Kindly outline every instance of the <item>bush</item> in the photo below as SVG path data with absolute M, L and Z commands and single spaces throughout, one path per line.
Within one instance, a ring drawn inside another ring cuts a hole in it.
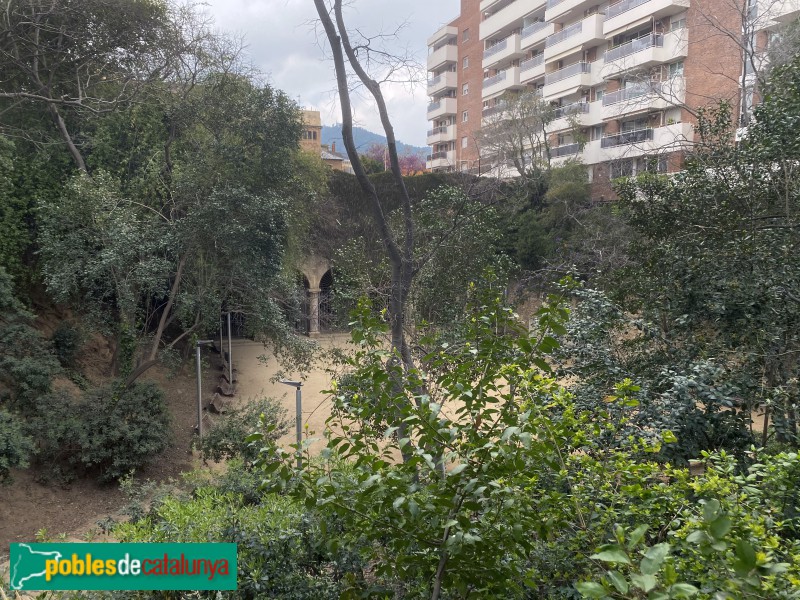
M 97 388 L 88 392 L 79 400 L 62 391 L 43 396 L 37 401 L 35 417 L 30 421 L 30 432 L 36 436 L 39 447 L 38 458 L 40 463 L 49 465 L 53 473 L 64 479 L 70 479 L 82 471 L 95 471 L 102 482 L 118 479 L 131 471 L 142 467 L 150 457 L 166 448 L 169 434 L 169 420 L 163 392 L 152 383 L 141 383 L 125 389 L 117 385 Z
M 22 422 L 13 414 L 0 408 L 0 484 L 11 483 L 10 468 L 26 468 L 28 458 L 34 449 L 33 441 L 24 434 L 24 428 Z
M 74 368 L 77 356 L 81 343 L 81 335 L 79 330 L 72 323 L 62 322 L 56 329 L 53 334 L 51 340 L 57 358 L 62 367 L 69 368 Z
M 113 535 L 121 542 L 155 543 L 174 542 L 192 543 L 203 542 L 234 542 L 238 544 L 238 587 L 236 591 L 215 593 L 214 598 L 277 598 L 287 600 L 320 600 L 340 598 L 343 591 L 345 572 L 360 571 L 361 566 L 349 554 L 326 551 L 325 545 L 330 527 L 305 512 L 302 504 L 284 496 L 259 492 L 261 476 L 235 460 L 219 481 L 193 489 L 190 498 L 167 497 L 153 506 L 151 512 L 145 517 L 117 525 Z M 118 599 L 150 598 L 135 592 L 115 594 Z M 231 489 L 231 482 L 236 482 L 235 489 Z
M 276 400 L 269 398 L 263 398 L 239 409 L 234 409 L 225 414 L 209 432 L 205 433 L 200 443 L 200 449 L 204 458 L 217 461 L 239 457 L 246 463 L 250 463 L 258 457 L 258 449 L 244 440 L 247 436 L 257 431 L 272 440 L 276 440 L 288 431 L 288 423 L 286 419 L 286 411 Z

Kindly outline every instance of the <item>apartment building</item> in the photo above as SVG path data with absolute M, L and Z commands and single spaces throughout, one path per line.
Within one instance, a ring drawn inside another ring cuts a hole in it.
M 490 121 L 503 118 L 504 96 L 511 92 L 530 94 L 555 108 L 547 130 L 552 165 L 578 158 L 587 166 L 594 198 L 612 198 L 610 179 L 652 168 L 667 172 L 680 170 L 683 152 L 693 142 L 696 109 L 726 99 L 744 119 L 756 98 L 755 73 L 773 30 L 782 22 L 800 17 L 800 0 L 496 0 L 461 0 L 461 15 L 428 38 L 429 145 L 433 148 L 427 166 L 433 170 L 461 170 L 475 173 L 498 172 L 507 158 L 490 154 L 479 133 Z

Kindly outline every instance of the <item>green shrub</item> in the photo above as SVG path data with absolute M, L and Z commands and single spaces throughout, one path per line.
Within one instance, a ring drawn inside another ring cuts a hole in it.
M 116 526 L 114 536 L 121 542 L 182 542 L 186 543 L 209 542 L 234 542 L 238 544 L 238 590 L 214 594 L 214 598 L 273 598 L 298 600 L 339 599 L 343 590 L 344 569 L 355 570 L 349 556 L 325 551 L 326 531 L 317 519 L 305 513 L 302 504 L 282 495 L 259 493 L 260 477 L 239 461 L 233 461 L 228 472 L 219 481 L 194 489 L 190 498 L 167 497 L 154 506 L 148 516 Z M 130 592 L 115 597 L 129 599 L 151 596 Z M 231 489 L 231 482 L 235 482 L 237 490 Z
M 35 415 L 30 422 L 30 432 L 37 438 L 39 462 L 49 466 L 52 474 L 64 479 L 70 479 L 83 472 L 95 472 L 102 482 L 117 479 L 144 465 L 150 457 L 166 448 L 169 435 L 169 420 L 163 392 L 152 383 L 139 383 L 127 389 L 116 386 L 106 386 L 89 391 L 79 400 L 62 391 L 42 396 L 37 400 Z
M 106 481 L 119 478 L 130 472 L 143 466 L 151 456 L 167 448 L 169 436 L 169 417 L 163 392 L 153 383 L 138 383 L 125 390 L 110 387 L 100 388 L 88 393 L 82 402 L 83 416 L 83 426 L 79 443 L 81 447 L 80 460 L 85 467 L 99 469 L 100 479 Z
M 200 443 L 200 449 L 204 458 L 216 461 L 238 457 L 247 463 L 254 461 L 258 455 L 258 447 L 246 442 L 245 438 L 252 433 L 258 432 L 275 441 L 289 429 L 285 410 L 276 400 L 269 398 L 263 398 L 238 409 L 231 410 L 219 419 L 215 426 L 205 433 Z
M 0 484 L 11 483 L 10 469 L 27 467 L 28 458 L 33 451 L 34 447 L 32 440 L 25 434 L 22 422 L 12 413 L 0 408 Z
M 76 362 L 77 354 L 81 344 L 81 333 L 75 325 L 67 322 L 61 322 L 54 332 L 51 339 L 56 357 L 63 368 L 74 368 Z

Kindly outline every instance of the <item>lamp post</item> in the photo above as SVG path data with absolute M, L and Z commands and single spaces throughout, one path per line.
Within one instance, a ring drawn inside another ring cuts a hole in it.
M 301 388 L 303 383 L 298 381 L 284 380 L 279 380 L 282 384 L 296 388 L 296 431 L 297 453 L 297 466 L 298 470 L 302 470 L 302 456 L 301 452 L 302 436 L 302 403 Z
M 198 340 L 196 346 L 196 364 L 197 386 L 197 425 L 198 437 L 202 438 L 203 433 L 202 428 L 202 395 L 201 372 L 201 346 L 210 344 L 214 344 L 212 340 Z

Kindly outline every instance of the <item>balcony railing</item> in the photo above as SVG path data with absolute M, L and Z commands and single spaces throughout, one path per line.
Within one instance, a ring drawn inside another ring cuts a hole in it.
M 555 147 L 551 149 L 551 156 L 556 158 L 571 155 L 577 154 L 580 149 L 580 145 L 577 143 L 573 143 Z
M 429 50 L 429 54 L 432 54 L 437 51 L 447 46 L 457 46 L 457 41 L 453 39 L 449 39 L 443 43 L 438 44 L 434 46 Z
M 503 112 L 507 108 L 507 104 L 504 102 L 497 102 L 494 106 L 485 108 L 482 111 L 482 117 L 487 118 L 496 114 Z
M 646 129 L 633 130 L 616 134 L 612 134 L 604 136 L 601 141 L 601 148 L 607 148 L 623 145 L 632 144 L 653 140 L 653 128 L 644 128 Z
M 547 8 L 552 8 L 557 5 L 564 1 L 565 0 L 547 0 L 546 7 Z
M 439 126 L 427 131 L 427 135 L 428 137 L 440 134 L 444 134 L 448 132 L 448 126 Z
M 590 63 L 580 62 L 550 73 L 545 75 L 545 84 L 551 84 L 580 73 L 591 73 L 591 67 Z
M 508 37 L 493 46 L 485 50 L 483 54 L 483 58 L 486 59 L 507 48 L 508 44 Z
M 547 27 L 548 23 L 545 21 L 537 21 L 523 28 L 520 33 L 520 37 L 524 39 L 525 38 Z
M 485 20 L 514 4 L 517 0 L 511 0 L 509 3 L 502 7 L 486 15 Z
M 643 84 L 624 88 L 614 92 L 604 94 L 602 98 L 602 105 L 607 106 L 626 101 L 636 99 L 654 92 L 660 91 L 660 84 L 655 84 L 651 85 Z
M 582 31 L 582 21 L 569 26 L 562 30 L 553 34 L 549 35 L 546 39 L 545 47 L 551 47 L 558 43 L 578 34 Z
M 506 79 L 506 71 L 502 71 L 491 77 L 484 79 L 482 87 L 485 88 L 489 87 Z
M 431 161 L 439 159 L 447 159 L 448 155 L 447 151 L 440 151 L 427 156 L 427 161 Z
M 442 80 L 443 76 L 441 74 L 431 79 L 429 79 L 427 83 L 428 87 L 432 87 L 438 84 Z
M 544 55 L 545 54 L 541 53 L 520 63 L 520 71 L 525 71 L 529 69 L 534 68 L 543 64 L 544 60 Z
M 650 0 L 622 0 L 622 1 L 609 6 L 606 11 L 607 18 L 609 19 L 642 5 Z
M 613 61 L 651 47 L 663 47 L 663 35 L 659 34 L 652 34 L 636 39 L 606 51 L 604 58 L 606 62 Z
M 582 101 L 577 102 L 555 108 L 554 119 L 558 119 L 564 117 L 575 114 L 588 113 L 590 109 L 588 102 Z
M 427 108 L 427 112 L 431 112 L 436 110 L 440 108 L 441 106 L 441 101 L 437 101 L 439 102 L 433 102 L 429 104 Z

